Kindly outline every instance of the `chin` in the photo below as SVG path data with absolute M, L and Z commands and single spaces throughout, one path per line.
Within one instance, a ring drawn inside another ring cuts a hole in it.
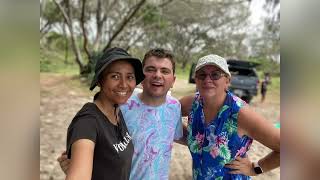
M 152 93 L 148 95 L 152 96 L 150 97 L 156 98 L 160 98 L 165 96 L 165 94 Z
M 121 105 L 126 103 L 128 101 L 119 101 L 115 102 L 115 104 Z
M 216 92 L 208 91 L 201 91 L 203 92 L 200 91 L 201 96 L 204 97 L 213 97 L 217 95 L 217 93 Z
M 117 104 L 125 104 L 129 98 L 130 96 L 126 97 L 118 97 L 115 102 Z
M 165 93 L 163 91 L 159 91 L 155 90 L 157 91 L 146 91 L 148 95 L 152 96 L 153 97 L 163 96 Z

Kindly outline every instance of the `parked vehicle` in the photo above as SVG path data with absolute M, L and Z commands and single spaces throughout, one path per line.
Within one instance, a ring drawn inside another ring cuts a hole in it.
M 259 65 L 258 63 L 251 62 L 232 59 L 228 59 L 227 62 L 229 66 L 229 70 L 232 76 L 231 79 L 231 84 L 229 88 L 229 90 L 249 104 L 253 97 L 257 95 L 258 91 L 259 84 L 259 80 L 255 67 Z M 191 67 L 190 73 L 189 76 L 189 83 L 195 83 L 195 71 L 196 63 L 193 63 Z

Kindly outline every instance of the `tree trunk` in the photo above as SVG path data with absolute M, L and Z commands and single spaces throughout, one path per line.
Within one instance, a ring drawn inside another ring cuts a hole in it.
M 188 62 L 187 60 L 182 60 L 182 65 L 181 66 L 182 70 L 185 70 L 185 68 Z
M 84 41 L 83 47 L 89 61 L 90 59 L 91 61 L 91 54 L 88 47 L 88 39 L 87 32 L 85 26 L 85 8 L 86 0 L 82 0 L 82 8 L 81 12 L 80 25 L 82 30 Z
M 61 13 L 62 13 L 70 33 L 70 34 L 72 49 L 75 55 L 75 60 L 76 62 L 79 66 L 80 74 L 82 75 L 88 73 L 88 66 L 83 64 L 83 59 L 81 55 L 79 47 L 76 44 L 76 42 L 74 34 L 72 21 L 71 14 L 72 14 L 71 11 L 69 4 L 69 0 L 67 0 L 65 1 L 66 5 L 67 13 L 65 11 L 63 7 L 55 0 L 54 1 L 54 2 L 58 7 Z
M 75 55 L 75 60 L 79 66 L 80 70 L 80 74 L 84 74 L 88 73 L 86 71 L 87 67 L 83 64 L 83 60 L 81 55 L 79 47 L 76 45 L 76 41 L 75 39 L 73 30 L 72 26 L 69 27 L 70 33 L 71 43 L 73 51 Z
M 66 31 L 65 24 L 63 24 L 63 30 L 65 41 L 65 59 L 64 63 L 67 64 L 68 64 L 68 54 L 69 49 L 68 45 L 69 47 L 67 35 Z
M 96 25 L 97 29 L 96 32 L 96 36 L 93 43 L 93 49 L 94 51 L 98 51 L 100 47 L 100 43 L 102 34 L 102 31 L 103 25 L 106 19 L 106 15 L 105 14 L 103 18 L 101 18 L 101 0 L 98 0 L 97 4 L 96 21 Z

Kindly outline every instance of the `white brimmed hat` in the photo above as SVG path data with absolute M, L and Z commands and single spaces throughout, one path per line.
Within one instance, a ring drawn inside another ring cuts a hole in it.
M 196 72 L 203 67 L 208 65 L 212 65 L 216 66 L 226 73 L 229 77 L 231 77 L 231 73 L 229 71 L 227 62 L 224 58 L 214 54 L 210 54 L 200 58 L 196 66 L 195 71 Z

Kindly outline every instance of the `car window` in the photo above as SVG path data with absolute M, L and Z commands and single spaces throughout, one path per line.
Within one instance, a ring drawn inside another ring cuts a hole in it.
M 231 75 L 235 75 L 250 76 L 256 76 L 255 72 L 251 69 L 245 69 L 237 68 L 229 67 L 229 72 L 230 70 Z

